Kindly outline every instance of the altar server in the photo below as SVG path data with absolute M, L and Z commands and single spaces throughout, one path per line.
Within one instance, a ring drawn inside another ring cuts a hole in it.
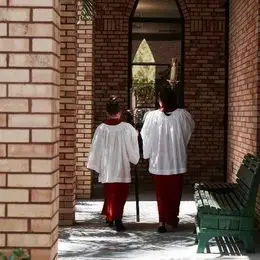
M 111 96 L 109 101 L 106 106 L 106 110 L 108 118 L 104 123 L 100 124 L 95 131 L 87 164 L 87 168 L 93 170 L 99 174 L 98 181 L 104 184 L 104 205 L 101 213 L 106 216 L 106 221 L 110 226 L 114 225 L 117 231 L 122 231 L 126 229 L 122 222 L 124 206 L 128 196 L 129 187 L 129 183 L 131 183 L 130 163 L 137 164 L 139 160 L 138 134 L 134 127 L 130 124 L 120 120 L 121 116 L 121 109 L 117 96 Z
M 177 227 L 179 220 L 178 216 L 183 184 L 183 175 L 187 170 L 187 147 L 195 125 L 191 115 L 187 110 L 178 108 L 177 103 L 176 88 L 178 88 L 180 83 L 175 83 L 170 85 L 166 80 L 159 90 L 159 101 L 160 109 L 148 112 L 145 117 L 144 124 L 141 131 L 141 135 L 143 140 L 143 155 L 144 159 L 149 159 L 149 172 L 153 175 L 153 179 L 155 187 L 159 218 L 159 223 L 158 232 L 163 233 L 167 231 L 166 223 L 174 228 Z

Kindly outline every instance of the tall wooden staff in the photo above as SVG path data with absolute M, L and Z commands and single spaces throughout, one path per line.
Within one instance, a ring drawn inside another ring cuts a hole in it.
M 136 210 L 136 221 L 139 222 L 140 222 L 140 217 L 139 200 L 139 183 L 137 171 L 137 165 L 134 165 L 134 169 L 135 183 L 135 192 Z M 137 128 L 135 123 L 134 122 L 134 118 L 130 110 L 127 110 L 127 122 L 131 124 L 137 130 L 139 134 L 138 136 L 139 148 L 139 152 L 140 150 L 140 132 Z M 141 153 L 140 154 L 141 156 Z
M 139 184 L 137 170 L 137 165 L 134 166 L 135 182 L 135 192 L 136 208 L 136 221 L 139 222 L 140 222 L 140 218 L 139 203 Z

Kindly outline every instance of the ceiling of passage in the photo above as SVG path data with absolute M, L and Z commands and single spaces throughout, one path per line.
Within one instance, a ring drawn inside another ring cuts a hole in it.
M 142 17 L 146 18 L 150 17 L 159 18 L 157 17 L 166 18 L 181 18 L 178 7 L 175 1 L 176 0 L 139 0 L 139 2 L 135 12 L 134 17 Z

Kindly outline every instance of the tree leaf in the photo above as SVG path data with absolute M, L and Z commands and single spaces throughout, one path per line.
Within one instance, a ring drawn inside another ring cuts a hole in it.
M 82 9 L 81 10 L 80 20 L 91 20 L 94 14 L 94 0 L 81 0 Z
M 15 256 L 20 257 L 24 255 L 24 252 L 22 248 L 18 248 L 14 250 L 13 250 L 12 254 Z
M 12 254 L 9 258 L 9 260 L 16 260 L 17 258 L 18 257 L 14 254 Z
M 4 254 L 3 252 L 0 252 L 0 260 L 8 260 L 8 259 Z

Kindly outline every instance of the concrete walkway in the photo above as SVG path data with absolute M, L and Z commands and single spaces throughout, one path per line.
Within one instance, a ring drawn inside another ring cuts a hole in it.
M 64 260 L 83 260 L 101 259 L 105 260 L 114 259 L 157 260 L 184 260 L 235 259 L 260 260 L 260 235 L 257 234 L 257 253 L 248 255 L 243 251 L 243 245 L 237 243 L 232 239 L 223 238 L 211 240 L 204 254 L 196 254 L 197 247 L 194 242 L 195 238 L 193 233 L 194 227 L 194 217 L 196 213 L 196 208 L 192 197 L 192 193 L 191 189 L 186 189 L 183 195 L 180 210 L 180 221 L 178 229 L 174 231 L 172 230 L 164 234 L 159 234 L 156 232 L 157 226 L 157 206 L 153 192 L 143 192 L 140 196 L 140 222 L 136 222 L 135 207 L 134 197 L 132 195 L 126 203 L 123 223 L 124 221 L 127 231 L 119 233 L 107 227 L 100 213 L 103 205 L 102 199 L 98 199 L 78 201 L 76 207 L 76 218 L 77 224 L 72 227 L 60 228 L 59 252 L 59 259 Z

